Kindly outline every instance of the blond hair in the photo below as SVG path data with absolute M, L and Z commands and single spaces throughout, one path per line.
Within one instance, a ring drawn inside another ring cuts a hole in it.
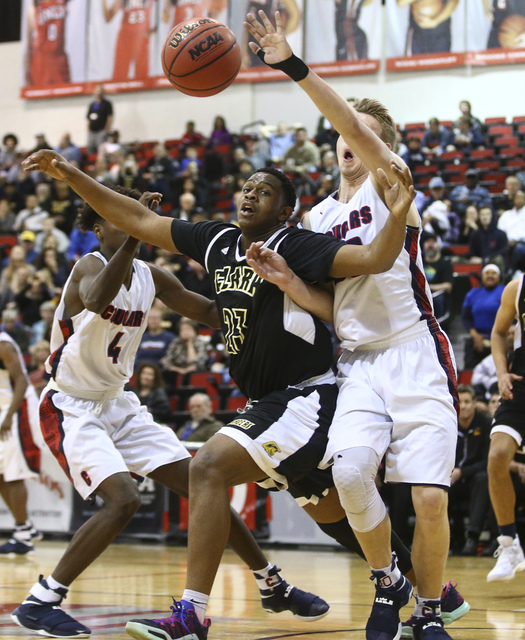
M 364 98 L 359 100 L 354 101 L 352 105 L 357 112 L 369 115 L 375 119 L 380 126 L 380 133 L 379 137 L 386 143 L 391 145 L 392 150 L 396 151 L 397 144 L 396 139 L 396 126 L 394 121 L 385 106 L 375 99 Z

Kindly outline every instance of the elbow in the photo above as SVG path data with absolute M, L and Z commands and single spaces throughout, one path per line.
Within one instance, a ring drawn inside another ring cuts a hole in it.
M 95 313 L 98 315 L 102 313 L 108 306 L 106 301 L 102 301 L 95 299 L 88 298 L 83 300 L 83 304 L 88 311 Z

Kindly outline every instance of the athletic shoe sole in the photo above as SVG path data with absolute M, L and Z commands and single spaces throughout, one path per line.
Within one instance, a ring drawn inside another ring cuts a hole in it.
M 173 640 L 167 632 L 161 629 L 147 627 L 144 625 L 130 621 L 125 626 L 126 633 L 137 640 L 159 640 L 163 638 L 166 640 Z M 200 640 L 196 634 L 190 633 L 176 640 Z
M 47 637 L 58 638 L 89 638 L 90 634 L 86 633 L 82 633 L 71 635 L 65 635 L 53 634 L 42 629 L 31 627 L 21 623 L 17 616 L 11 614 L 11 619 L 17 624 L 21 627 L 30 630 L 34 633 Z
M 508 574 L 504 576 L 493 576 L 487 575 L 487 582 L 502 581 L 509 581 L 515 578 L 517 572 L 521 572 L 521 571 L 525 570 L 525 561 L 523 561 L 517 565 L 512 574 Z
M 311 622 L 319 620 L 327 616 L 330 611 L 330 608 L 325 612 L 317 616 L 311 616 L 307 617 L 305 616 L 301 616 L 297 614 L 292 614 L 297 618 L 302 621 Z M 264 611 L 270 614 L 274 614 L 276 615 L 282 613 L 293 613 L 288 609 L 280 612 L 276 612 L 271 609 L 267 609 L 263 607 Z

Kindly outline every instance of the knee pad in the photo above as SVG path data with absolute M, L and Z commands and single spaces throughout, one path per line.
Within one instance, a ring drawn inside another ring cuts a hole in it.
M 356 447 L 337 453 L 334 457 L 333 476 L 335 485 L 338 491 L 341 503 L 347 515 L 349 522 L 353 529 L 359 532 L 368 532 L 375 528 L 384 518 L 386 514 L 386 509 L 375 484 L 375 479 L 380 461 L 378 454 L 372 449 L 368 447 Z

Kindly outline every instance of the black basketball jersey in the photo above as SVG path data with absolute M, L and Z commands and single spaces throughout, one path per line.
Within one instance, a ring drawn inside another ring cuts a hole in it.
M 514 339 L 514 353 L 511 366 L 511 372 L 520 375 L 525 375 L 525 280 L 523 275 L 521 275 L 516 304 L 518 320 L 518 325 L 515 330 L 516 331 Z
M 273 391 L 281 390 L 327 372 L 332 363 L 331 337 L 327 328 L 319 319 L 295 305 L 278 287 L 261 279 L 247 263 L 241 243 L 241 231 L 237 226 L 215 222 L 205 222 L 194 224 L 174 219 L 172 226 L 172 237 L 178 249 L 204 266 L 211 275 L 222 328 L 230 358 L 230 374 L 247 398 L 258 399 Z M 308 283 L 327 279 L 335 255 L 343 243 L 323 235 L 290 227 L 277 231 L 265 244 L 283 256 L 292 270 Z

